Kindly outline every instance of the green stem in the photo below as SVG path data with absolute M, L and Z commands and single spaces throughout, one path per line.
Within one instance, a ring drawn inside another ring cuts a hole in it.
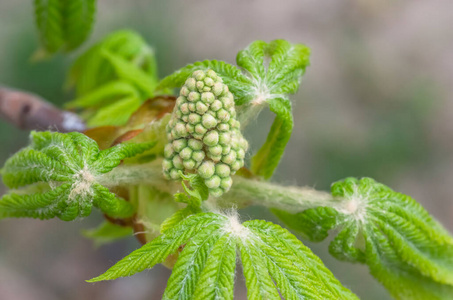
M 234 176 L 232 189 L 220 198 L 210 199 L 211 203 L 215 202 L 216 205 L 225 208 L 234 207 L 241 208 L 253 205 L 258 205 L 270 208 L 276 208 L 285 210 L 291 212 L 299 212 L 306 209 L 321 206 L 327 206 L 342 210 L 345 206 L 346 200 L 334 197 L 329 193 L 306 187 L 283 186 L 265 181 L 261 181 Z M 182 187 L 180 182 L 166 180 L 163 176 L 161 166 L 161 160 L 159 159 L 151 163 L 139 165 L 122 165 L 107 173 L 97 178 L 98 182 L 106 186 L 115 186 L 120 185 L 125 186 L 132 185 L 145 184 L 158 190 L 172 194 L 182 191 Z
M 219 199 L 219 203 L 222 207 L 226 206 L 230 206 L 235 204 L 241 207 L 252 205 L 258 205 L 270 208 L 276 208 L 286 210 L 290 212 L 299 212 L 306 209 L 321 206 L 326 206 L 338 208 L 343 207 L 344 203 L 343 199 L 334 197 L 329 193 L 306 187 L 283 186 L 265 181 L 261 181 L 248 179 L 237 176 L 233 179 L 234 182 L 231 190 Z

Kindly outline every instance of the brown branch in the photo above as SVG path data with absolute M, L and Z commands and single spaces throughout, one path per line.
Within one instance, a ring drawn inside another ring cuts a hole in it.
M 3 87 L 0 87 L 0 117 L 11 123 L 20 129 L 33 130 L 53 130 L 62 132 L 83 131 L 87 128 L 84 123 L 75 113 L 58 109 L 47 101 L 36 95 L 26 92 Z

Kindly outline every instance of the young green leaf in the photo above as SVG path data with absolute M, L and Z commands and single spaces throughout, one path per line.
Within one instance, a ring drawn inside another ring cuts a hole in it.
M 89 126 L 116 125 L 124 125 L 140 104 L 153 95 L 157 82 L 157 65 L 155 59 L 154 52 L 141 36 L 131 31 L 124 30 L 115 32 L 108 36 L 88 50 L 77 59 L 71 68 L 66 85 L 70 87 L 75 86 L 78 98 L 68 103 L 68 107 L 83 108 Z
M 235 270 L 236 264 L 236 242 L 231 234 L 226 234 L 216 241 L 206 262 L 206 266 L 202 271 L 200 275 L 199 282 L 196 286 L 193 298 L 196 299 L 205 299 L 209 300 L 220 299 L 233 299 Z
M 176 226 L 168 230 L 147 244 L 133 252 L 118 262 L 103 274 L 87 282 L 94 282 L 106 280 L 113 280 L 122 277 L 126 277 L 142 271 L 164 261 L 170 254 L 174 254 L 180 246 L 184 244 L 201 230 L 208 227 L 218 224 L 224 217 L 210 213 L 202 213 L 191 216 L 180 223 Z
M 453 239 L 444 228 L 433 219 L 418 203 L 408 196 L 395 192 L 389 188 L 368 178 L 360 179 L 349 178 L 332 185 L 332 195 L 344 199 L 339 205 L 334 208 L 320 207 L 306 210 L 296 214 L 281 212 L 276 213 L 291 227 L 303 233 L 314 240 L 320 240 L 327 236 L 327 231 L 333 229 L 340 229 L 339 235 L 330 243 L 329 252 L 338 259 L 369 264 L 371 272 L 390 292 L 396 299 L 449 299 L 453 292 Z
M 36 58 L 44 57 L 54 53 L 60 50 L 70 51 L 76 48 L 85 41 L 91 31 L 94 22 L 94 18 L 96 7 L 96 0 L 74 0 L 70 1 L 58 0 L 34 0 L 35 20 L 38 30 L 41 43 L 42 49 L 35 54 Z
M 248 299 L 280 299 L 279 292 L 287 299 L 358 299 L 355 295 L 341 285 L 314 254 L 285 229 L 271 223 L 262 221 L 251 221 L 240 224 L 235 215 L 228 216 L 212 213 L 200 213 L 190 216 L 165 231 L 157 238 L 124 258 L 102 275 L 89 281 L 92 282 L 115 279 L 119 277 L 128 276 L 163 262 L 170 254 L 179 254 L 162 299 L 233 299 L 234 277 L 236 259 L 236 249 L 239 248 L 248 292 Z
M 204 179 L 200 176 L 197 174 L 192 174 L 184 175 L 180 170 L 179 173 L 182 179 L 189 182 L 190 186 L 193 189 L 189 189 L 183 181 L 182 182 L 183 187 L 186 192 L 186 193 L 190 195 L 190 198 L 195 198 L 196 200 L 197 198 L 196 203 L 192 203 L 193 205 L 198 206 L 202 203 L 200 202 L 207 200 L 209 196 L 209 190 L 205 183 Z
M 134 208 L 130 203 L 117 197 L 97 182 L 102 176 L 120 164 L 121 160 L 139 154 L 152 147 L 155 143 L 129 144 L 120 144 L 114 147 L 100 151 L 95 141 L 80 133 L 31 132 L 31 146 L 20 151 L 8 160 L 2 170 L 3 181 L 9 188 L 17 188 L 32 184 L 45 182 L 55 189 L 38 193 L 26 194 L 22 192 L 17 192 L 6 195 L 0 200 L 0 217 L 29 217 L 45 219 L 56 217 L 65 220 L 71 220 L 89 215 L 93 205 L 99 208 L 105 213 L 114 217 L 128 217 L 133 214 Z

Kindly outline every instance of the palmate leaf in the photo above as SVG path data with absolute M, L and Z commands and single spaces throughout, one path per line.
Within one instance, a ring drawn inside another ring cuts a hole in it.
M 153 50 L 136 32 L 121 30 L 108 36 L 88 50 L 77 59 L 71 68 L 66 85 L 70 87 L 75 86 L 77 93 L 77 98 L 67 104 L 67 108 L 81 108 L 85 112 L 88 126 L 124 125 L 132 114 L 144 101 L 153 96 L 157 81 L 157 66 Z
M 179 254 L 162 299 L 233 299 L 236 258 L 237 249 L 239 249 L 248 292 L 248 299 L 280 299 L 279 292 L 287 299 L 358 299 L 355 295 L 341 285 L 316 256 L 298 240 L 286 230 L 277 225 L 263 221 L 250 221 L 240 224 L 235 216 L 229 216 L 213 213 L 197 213 L 186 218 L 164 232 L 154 240 L 124 258 L 100 276 L 88 281 L 91 282 L 114 279 L 135 274 L 164 261 L 170 255 Z
M 389 188 L 368 178 L 364 178 L 360 180 L 349 178 L 343 181 L 335 183 L 332 187 L 332 195 L 344 199 L 335 207 L 321 207 L 309 209 L 299 213 L 293 214 L 281 211 L 275 211 L 278 216 L 292 228 L 303 233 L 312 240 L 319 241 L 326 237 L 328 230 L 335 229 L 341 230 L 331 243 L 329 249 L 330 253 L 338 259 L 343 260 L 366 263 L 369 267 L 371 272 L 390 292 L 397 299 L 450 299 L 453 294 L 453 239 L 443 227 L 439 224 L 416 202 L 408 196 L 395 192 Z
M 238 111 L 240 121 L 249 119 L 265 105 L 269 105 L 270 109 L 276 116 L 267 139 L 265 143 L 252 160 L 252 171 L 257 175 L 266 179 L 270 178 L 278 165 L 290 136 L 293 128 L 293 120 L 290 101 L 288 95 L 297 92 L 301 79 L 309 62 L 310 51 L 306 46 L 298 44 L 292 44 L 284 40 L 275 40 L 268 43 L 261 41 L 255 41 L 245 49 L 240 51 L 236 57 L 238 68 L 223 61 L 207 60 L 188 65 L 161 80 L 157 89 L 181 87 L 192 72 L 196 70 L 204 70 L 211 69 L 218 73 L 233 94 L 236 106 L 243 106 Z
M 34 0 L 35 18 L 36 25 L 38 30 L 42 49 L 34 56 L 37 58 L 43 57 L 61 50 L 70 51 L 76 48 L 85 41 L 91 31 L 94 21 L 94 17 L 96 9 L 96 0 L 73 0 L 69 1 L 61 0 Z
M 57 217 L 68 221 L 80 217 L 89 216 L 93 205 L 112 217 L 128 217 L 133 214 L 134 208 L 130 203 L 112 194 L 108 189 L 97 182 L 102 176 L 120 164 L 121 160 L 139 154 L 152 147 L 155 143 L 129 144 L 120 144 L 114 147 L 100 151 L 95 141 L 80 133 L 32 132 L 30 146 L 22 150 L 7 160 L 2 171 L 3 181 L 9 188 L 19 188 L 34 184 L 46 183 L 55 188 L 36 192 L 28 189 L 18 190 L 4 196 L 0 200 L 0 217 L 28 217 L 46 219 Z

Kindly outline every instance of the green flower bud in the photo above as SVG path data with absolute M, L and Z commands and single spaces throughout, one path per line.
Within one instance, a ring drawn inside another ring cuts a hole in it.
M 205 155 L 204 151 L 198 150 L 200 151 L 194 151 L 192 154 L 192 159 L 193 159 L 198 162 L 202 162 L 206 155 Z
M 193 134 L 195 131 L 195 126 L 190 124 L 186 124 L 186 129 L 189 134 Z
M 221 134 L 220 132 L 219 139 L 219 143 L 223 145 L 228 145 L 231 141 L 231 134 L 228 132 L 222 132 Z
M 221 101 L 217 100 L 216 100 L 211 104 L 210 109 L 213 111 L 217 111 L 223 107 L 223 105 Z
M 164 159 L 162 164 L 163 166 L 164 171 L 168 171 L 172 169 L 173 165 L 171 161 L 168 159 Z
M 185 169 L 190 170 L 194 169 L 196 165 L 196 161 L 192 159 L 188 159 L 183 161 L 183 165 Z
M 205 103 L 211 104 L 215 99 L 215 97 L 213 93 L 209 92 L 203 92 L 201 96 L 201 100 Z
M 189 116 L 188 121 L 190 124 L 195 125 L 201 122 L 202 117 L 199 115 L 195 113 L 191 113 Z
M 188 96 L 190 92 L 188 88 L 185 86 L 183 86 L 180 91 L 180 93 L 181 95 L 186 97 Z
M 217 118 L 221 120 L 223 122 L 228 122 L 230 118 L 230 114 L 224 109 L 223 108 L 218 111 L 217 112 Z
M 204 79 L 204 82 L 206 86 L 212 87 L 214 84 L 214 80 L 212 78 L 208 77 Z
M 201 150 L 203 146 L 203 143 L 201 141 L 194 139 L 189 139 L 188 144 L 188 146 L 193 150 Z
M 180 178 L 180 176 L 178 170 L 174 169 L 172 169 L 169 174 L 171 179 L 176 180 Z
M 192 91 L 194 92 L 190 92 L 187 98 L 188 100 L 189 101 L 194 102 L 199 100 L 200 98 L 200 94 L 198 92 Z
M 197 70 L 189 77 L 182 88 L 170 120 L 167 126 L 167 137 L 169 141 L 164 150 L 164 159 L 162 165 L 165 178 L 176 180 L 180 180 L 179 171 L 191 173 L 195 172 L 203 178 L 212 196 L 218 197 L 229 190 L 232 184 L 232 175 L 244 165 L 244 159 L 248 144 L 241 134 L 239 121 L 236 120 L 236 112 L 234 106 L 234 99 L 228 88 L 213 70 Z
M 203 178 L 209 178 L 213 176 L 215 172 L 215 164 L 211 161 L 204 161 L 198 169 L 198 174 Z
M 199 100 L 196 104 L 196 112 L 200 114 L 204 114 L 208 109 L 208 106 L 202 102 L 200 101 Z
M 219 176 L 215 175 L 210 178 L 206 180 L 205 181 L 206 186 L 211 189 L 214 189 L 219 187 L 221 182 L 221 178 Z
M 199 71 L 195 71 L 192 75 L 192 78 L 193 76 L 196 80 L 200 81 L 203 80 L 206 76 L 204 72 L 201 70 L 197 70 Z
M 231 171 L 229 166 L 225 164 L 221 163 L 220 163 L 216 165 L 216 169 L 215 173 L 219 176 L 223 178 L 231 176 L 230 175 Z
M 223 90 L 223 84 L 221 83 L 215 83 L 213 87 L 212 86 L 212 91 L 215 96 L 220 96 L 222 94 Z
M 230 128 L 229 124 L 223 123 L 222 123 L 218 125 L 218 128 L 220 131 L 227 132 L 231 129 Z
M 199 92 L 203 91 L 204 86 L 204 82 L 202 81 L 197 81 L 196 86 Z
M 182 160 L 180 156 L 174 156 L 172 160 L 173 166 L 177 169 L 183 169 Z
M 203 143 L 207 145 L 208 146 L 214 146 L 218 144 L 219 142 L 219 135 L 217 131 L 213 130 L 209 132 L 208 132 L 203 139 Z
M 209 129 L 214 128 L 217 124 L 218 123 L 215 117 L 210 114 L 204 114 L 202 118 L 202 124 L 205 128 Z
M 185 83 L 185 85 L 188 89 L 192 91 L 195 90 L 197 81 L 196 80 L 195 78 L 188 78 Z
M 190 112 L 189 108 L 188 103 L 185 103 L 180 106 L 180 111 L 184 114 L 189 114 Z
M 230 188 L 232 184 L 232 182 L 233 182 L 231 177 L 225 177 L 227 178 L 222 178 L 221 181 L 220 185 L 223 189 L 228 191 Z
M 187 146 L 187 141 L 188 140 L 184 139 L 173 140 L 172 144 L 174 151 L 178 152 L 178 153 Z
M 203 136 L 207 131 L 207 129 L 201 124 L 197 124 L 195 127 L 195 131 L 196 133 L 201 135 Z
M 210 189 L 210 191 L 211 195 L 215 197 L 219 197 L 222 196 L 225 191 L 221 188 L 216 188 L 214 189 Z
M 213 156 L 217 156 L 221 155 L 222 151 L 222 147 L 219 145 L 214 145 L 216 146 L 212 146 L 208 148 L 208 152 Z
M 190 147 L 187 147 L 183 149 L 179 154 L 180 158 L 182 158 L 184 160 L 190 159 L 192 155 L 193 151 Z
M 164 149 L 164 156 L 165 158 L 169 158 L 172 157 L 175 152 L 174 152 L 172 144 L 167 144 Z

